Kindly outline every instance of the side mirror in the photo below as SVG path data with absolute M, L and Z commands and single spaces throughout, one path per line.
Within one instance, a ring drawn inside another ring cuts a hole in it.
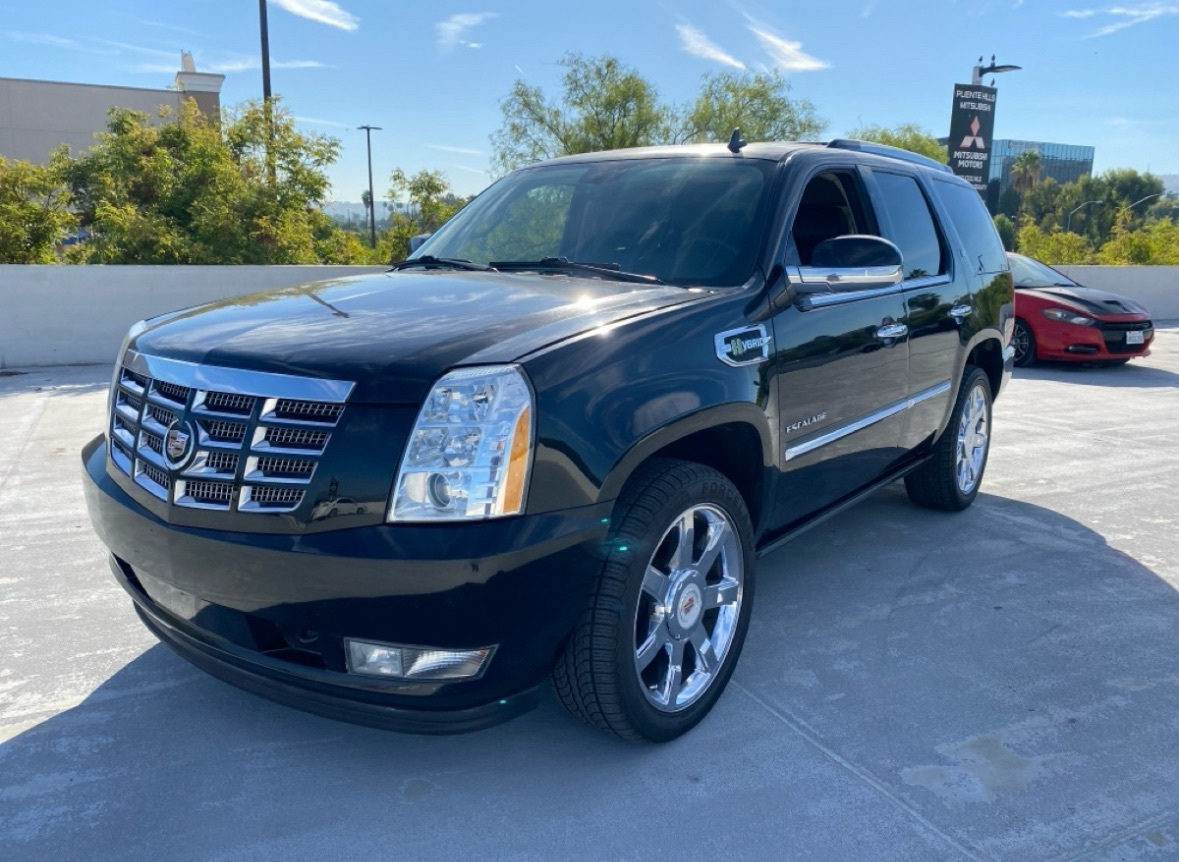
M 421 233 L 410 238 L 408 243 L 409 251 L 411 254 L 421 247 L 432 234 L 430 233 Z
M 883 238 L 864 235 L 849 235 L 822 241 L 815 246 L 809 266 L 796 268 L 791 275 L 791 285 L 803 301 L 817 294 L 838 294 L 893 287 L 903 281 L 903 257 L 896 245 Z

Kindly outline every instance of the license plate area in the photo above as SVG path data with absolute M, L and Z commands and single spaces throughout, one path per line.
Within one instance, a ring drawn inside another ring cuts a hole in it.
M 1142 345 L 1144 342 L 1144 331 L 1130 331 L 1126 333 L 1126 345 Z

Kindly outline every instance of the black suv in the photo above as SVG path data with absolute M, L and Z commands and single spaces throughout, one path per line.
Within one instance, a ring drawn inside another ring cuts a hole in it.
M 738 659 L 753 607 L 756 558 L 883 485 L 902 478 L 915 503 L 948 511 L 966 508 L 977 495 L 988 455 L 992 402 L 1011 370 L 1012 283 L 1002 245 L 976 191 L 931 160 L 863 142 L 744 144 L 627 150 L 558 159 L 517 171 L 495 183 L 388 274 L 320 282 L 162 315 L 131 328 L 111 385 L 108 429 L 83 450 L 87 504 L 114 571 L 148 628 L 184 657 L 226 681 L 304 710 L 361 723 L 422 732 L 466 731 L 499 722 L 531 708 L 546 677 L 572 713 L 628 739 L 669 740 L 697 724 L 720 696 Z

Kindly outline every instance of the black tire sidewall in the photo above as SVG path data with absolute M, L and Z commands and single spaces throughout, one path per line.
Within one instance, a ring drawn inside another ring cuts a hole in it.
M 748 628 L 753 604 L 755 556 L 752 528 L 745 504 L 736 488 L 719 473 L 708 469 L 705 476 L 686 484 L 656 509 L 650 522 L 654 527 L 645 535 L 637 535 L 632 529 L 634 521 L 624 515 L 617 538 L 628 547 L 625 563 L 629 569 L 620 615 L 619 636 L 614 644 L 616 681 L 625 712 L 639 734 L 652 741 L 666 741 L 679 736 L 699 723 L 712 708 L 727 685 L 739 658 Z M 648 701 L 634 668 L 634 622 L 641 591 L 643 575 L 660 539 L 676 518 L 689 507 L 702 504 L 713 505 L 723 510 L 737 531 L 742 553 L 743 579 L 741 607 L 733 639 L 716 677 L 701 698 L 685 709 L 675 713 L 662 713 Z
M 1027 339 L 1027 351 L 1021 356 L 1017 354 L 1014 361 L 1015 367 L 1027 367 L 1035 363 L 1036 359 L 1036 342 L 1034 334 L 1030 326 L 1022 318 L 1016 318 L 1015 325 L 1015 333 L 1017 334 L 1021 328 L 1026 333 Z

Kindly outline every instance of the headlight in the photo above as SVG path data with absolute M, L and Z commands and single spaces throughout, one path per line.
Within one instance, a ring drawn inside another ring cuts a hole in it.
M 1082 326 L 1092 326 L 1098 322 L 1093 318 L 1067 309 L 1056 307 L 1043 309 L 1042 314 L 1047 317 L 1055 320 Z
M 392 522 L 478 520 L 522 513 L 532 450 L 533 394 L 522 372 L 514 366 L 491 366 L 450 371 L 434 385 L 421 409 L 405 448 L 386 519 Z

